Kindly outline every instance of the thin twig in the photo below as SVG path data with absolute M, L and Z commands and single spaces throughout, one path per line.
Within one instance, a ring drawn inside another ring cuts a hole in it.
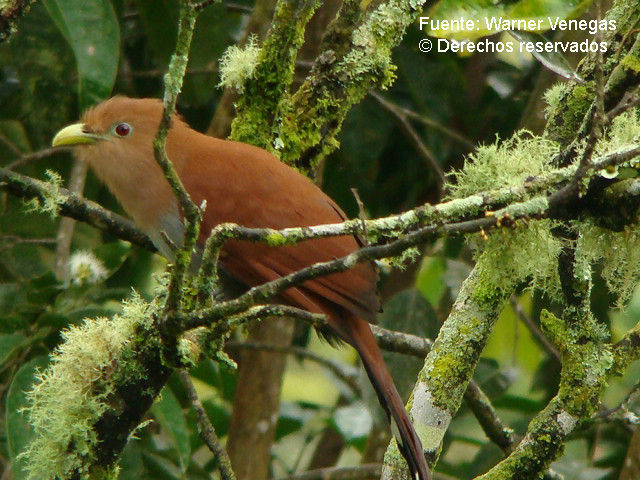
M 536 324 L 524 310 L 521 305 L 515 297 L 511 297 L 511 305 L 516 315 L 528 328 L 531 333 L 542 346 L 547 353 L 559 363 L 561 363 L 562 359 L 560 354 L 556 348 L 547 338 Z
M 608 125 L 614 118 L 627 111 L 635 107 L 640 104 L 640 89 L 636 89 L 636 90 L 633 94 L 627 95 L 621 100 L 619 104 L 607 112 L 606 117 L 608 117 L 606 121 Z
M 0 235 L 0 251 L 10 248 L 18 244 L 24 244 L 47 245 L 56 245 L 56 238 L 24 238 L 14 235 Z
M 198 12 L 204 9 L 209 6 L 220 2 L 220 0 L 204 0 L 199 3 L 195 4 L 194 7 L 195 11 Z
M 406 114 L 393 104 L 374 92 L 369 93 L 395 117 L 403 132 L 409 139 L 421 156 L 436 174 L 439 179 L 439 185 L 442 186 L 446 181 L 445 174 L 433 153 L 424 143 L 407 118 Z
M 16 160 L 4 167 L 9 170 L 12 170 L 25 164 L 32 161 L 41 159 L 46 158 L 54 154 L 64 152 L 70 152 L 72 151 L 70 147 L 50 147 L 26 154 L 22 155 Z
M 481 389 L 475 381 L 470 381 L 464 394 L 464 399 L 481 426 L 488 438 L 501 448 L 505 454 L 509 454 L 513 449 L 517 442 L 516 438 L 512 429 L 504 424 L 498 415 L 489 398 Z
M 228 454 L 222 445 L 195 389 L 188 372 L 181 368 L 178 373 L 182 383 L 186 390 L 188 397 L 197 416 L 198 431 L 201 439 L 213 454 L 217 461 L 221 475 L 224 480 L 235 480 L 235 477 Z
M 56 252 L 55 269 L 56 277 L 64 283 L 68 281 L 69 270 L 68 265 L 76 220 L 68 217 L 63 217 L 60 222 L 56 236 L 57 245 Z M 84 161 L 79 159 L 75 159 L 73 165 L 68 184 L 69 191 L 81 196 L 83 191 L 88 170 L 88 164 Z
M 308 471 L 286 477 L 282 477 L 277 480 L 372 480 L 379 479 L 381 474 L 382 468 L 382 464 L 364 464 L 354 467 L 331 467 Z
M 454 130 L 447 127 L 438 122 L 407 108 L 394 103 L 385 98 L 378 93 L 370 90 L 369 94 L 384 107 L 393 106 L 407 117 L 417 121 L 442 133 L 453 140 L 471 150 L 475 148 L 474 143 Z
M 183 247 L 180 251 L 176 252 L 175 263 L 172 273 L 165 306 L 165 312 L 175 311 L 180 308 L 182 301 L 183 285 L 191 260 L 193 250 L 199 233 L 200 213 L 198 208 L 193 202 L 166 153 L 166 143 L 176 106 L 177 99 L 182 86 L 188 60 L 189 52 L 197 15 L 196 5 L 191 0 L 182 0 L 181 4 L 179 28 L 175 51 L 171 58 L 165 81 L 162 115 L 155 138 L 153 142 L 154 154 L 156 161 L 163 171 L 165 176 L 178 200 L 184 216 L 185 230 Z M 180 329 L 178 325 L 165 325 L 166 332 L 170 337 L 176 338 Z
M 12 141 L 7 137 L 4 133 L 0 132 L 0 142 L 6 145 L 16 156 L 20 157 L 24 155 L 23 151 Z
M 63 188 L 57 188 L 55 201 L 59 207 L 60 215 L 67 216 L 83 222 L 118 238 L 135 244 L 152 252 L 157 250 L 149 238 L 141 231 L 134 226 L 131 221 L 106 209 L 92 201 L 82 198 Z M 4 168 L 0 168 L 0 188 L 18 197 L 29 200 L 34 198 L 44 202 L 51 194 L 51 186 L 47 183 L 12 171 Z

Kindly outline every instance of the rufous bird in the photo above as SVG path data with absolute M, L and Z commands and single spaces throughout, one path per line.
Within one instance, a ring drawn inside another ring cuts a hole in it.
M 196 206 L 205 203 L 198 245 L 202 247 L 212 228 L 225 221 L 248 227 L 280 229 L 343 222 L 347 217 L 338 205 L 309 179 L 264 150 L 247 144 L 213 138 L 193 130 L 176 114 L 166 141 L 166 152 Z M 161 253 L 171 260 L 172 248 L 165 240 L 165 234 L 176 246 L 182 243 L 184 228 L 178 202 L 154 157 L 152 142 L 157 132 L 163 108 L 157 99 L 135 99 L 116 96 L 86 111 L 79 123 L 68 126 L 59 131 L 52 141 L 52 146 L 74 146 L 75 157 L 86 162 L 108 187 L 134 221 L 151 239 Z M 406 459 L 413 478 L 423 480 L 431 479 L 420 441 L 413 427 L 368 324 L 374 321 L 380 305 L 375 288 L 377 275 L 372 265 L 363 263 L 350 270 L 314 279 L 280 294 L 280 302 L 327 316 L 330 332 L 357 349 L 382 406 L 386 411 L 401 452 Z M 268 282 L 311 265 L 347 255 L 361 247 L 355 236 L 344 235 L 335 237 L 309 240 L 293 246 L 271 247 L 262 244 L 238 241 L 227 241 L 221 255 L 221 267 L 225 273 L 248 287 Z

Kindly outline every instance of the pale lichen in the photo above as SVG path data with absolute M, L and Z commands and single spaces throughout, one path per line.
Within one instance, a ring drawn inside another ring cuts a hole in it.
M 580 224 L 580 239 L 576 253 L 578 261 L 592 264 L 600 262 L 602 266 L 601 274 L 609 289 L 616 297 L 620 308 L 627 303 L 640 279 L 640 234 L 640 228 L 636 225 L 628 226 L 621 232 L 616 232 L 596 225 L 588 220 Z
M 565 94 L 569 88 L 566 83 L 556 83 L 544 92 L 544 98 L 546 103 L 545 112 L 545 116 L 546 118 L 550 117 L 553 113 L 561 104 L 562 99 Z
M 637 109 L 633 109 L 615 118 L 601 140 L 596 144 L 595 153 L 596 156 L 603 156 L 617 151 L 621 151 L 640 144 L 640 114 Z
M 46 194 L 42 195 L 42 197 L 35 197 L 26 203 L 29 212 L 38 212 L 47 214 L 53 218 L 57 218 L 61 204 L 64 203 L 64 199 L 60 193 L 60 188 L 63 182 L 59 173 L 51 170 L 46 170 L 45 175 L 48 177 L 49 181 L 45 184 L 47 188 Z
M 57 478 L 67 478 L 73 473 L 84 479 L 94 474 L 89 465 L 96 464 L 95 451 L 98 441 L 94 426 L 96 422 L 109 407 L 108 399 L 114 388 L 112 374 L 123 347 L 129 343 L 139 327 L 149 328 L 152 316 L 157 306 L 144 301 L 135 294 L 132 299 L 124 303 L 123 312 L 112 319 L 104 318 L 87 319 L 80 325 L 71 327 L 61 333 L 63 342 L 52 355 L 50 365 L 45 371 L 37 373 L 37 380 L 28 395 L 29 403 L 26 413 L 36 435 L 29 447 L 21 454 L 25 459 L 29 479 L 45 480 Z
M 232 46 L 225 51 L 219 62 L 220 76 L 220 81 L 218 86 L 238 89 L 239 92 L 243 92 L 246 80 L 253 77 L 257 65 L 260 52 L 260 48 L 257 44 L 257 39 L 252 35 L 244 47 Z
M 527 178 L 551 171 L 551 159 L 560 149 L 555 142 L 535 136 L 523 129 L 510 138 L 502 142 L 497 141 L 491 144 L 479 146 L 475 153 L 471 154 L 465 164 L 464 169 L 453 173 L 455 182 L 449 186 L 450 197 L 457 198 L 467 197 L 482 191 L 488 191 L 510 186 L 518 186 L 524 183 Z

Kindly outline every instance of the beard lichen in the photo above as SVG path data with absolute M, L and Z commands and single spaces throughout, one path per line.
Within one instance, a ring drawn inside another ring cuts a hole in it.
M 479 146 L 475 153 L 471 154 L 463 170 L 452 173 L 455 183 L 449 185 L 449 196 L 453 198 L 461 198 L 483 191 L 493 190 L 511 186 L 518 186 L 523 184 L 528 177 L 540 175 L 552 170 L 550 160 L 559 150 L 559 146 L 553 141 L 534 136 L 526 130 L 522 130 L 506 141 Z
M 471 243 L 477 257 L 483 254 L 495 268 L 488 269 L 488 281 L 498 285 L 503 283 L 516 284 L 530 278 L 529 286 L 553 292 L 558 292 L 557 259 L 563 243 L 550 232 L 555 222 L 548 220 L 532 220 L 526 224 L 521 221 L 508 228 L 502 228 L 470 235 Z M 456 181 L 449 189 L 451 197 L 458 198 L 511 186 L 515 187 L 523 184 L 527 178 L 544 174 L 552 170 L 550 162 L 559 149 L 556 143 L 533 135 L 526 131 L 521 131 L 506 141 L 480 146 L 466 163 L 464 169 L 453 174 Z
M 219 62 L 220 78 L 219 87 L 235 88 L 241 93 L 243 92 L 246 79 L 253 78 L 255 70 L 258 64 L 259 55 L 261 50 L 257 43 L 256 36 L 250 36 L 247 43 L 244 47 L 232 46 L 225 51 Z
M 600 272 L 609 289 L 617 298 L 618 307 L 622 308 L 628 301 L 640 278 L 640 228 L 635 217 L 635 222 L 627 225 L 620 231 L 610 230 L 597 225 L 589 219 L 576 222 L 576 227 L 580 235 L 576 250 L 577 260 L 587 264 L 601 263 L 602 267 Z M 603 137 L 596 146 L 595 153 L 600 156 L 623 150 L 633 146 L 637 146 L 640 142 L 640 114 L 638 109 L 633 109 L 615 118 Z M 630 161 L 630 166 L 636 167 L 638 159 Z M 615 189 L 616 185 L 622 185 L 623 183 L 613 184 L 609 189 Z M 612 217 L 620 212 L 611 212 Z
M 136 295 L 124 305 L 123 312 L 110 319 L 102 317 L 87 319 L 80 325 L 71 327 L 62 333 L 63 342 L 52 355 L 50 365 L 42 372 L 38 372 L 34 386 L 28 394 L 29 405 L 25 410 L 36 437 L 22 454 L 25 459 L 29 479 L 45 480 L 75 476 L 79 478 L 95 478 L 97 474 L 103 478 L 115 477 L 116 469 L 100 473 L 90 469 L 90 465 L 95 464 L 95 450 L 98 441 L 94 426 L 104 412 L 109 408 L 108 399 L 115 389 L 112 374 L 124 347 L 135 337 L 138 328 L 151 328 L 152 314 L 157 308 Z
M 558 239 L 551 231 L 557 222 L 546 219 L 538 220 L 532 219 L 527 222 L 518 221 L 515 225 L 470 235 L 471 243 L 477 256 L 484 254 L 496 268 L 491 269 L 491 281 L 495 283 L 528 281 L 529 287 L 542 288 L 552 299 L 560 293 L 557 266 L 558 255 L 566 241 Z M 505 141 L 479 147 L 475 154 L 471 155 L 463 170 L 453 174 L 456 183 L 448 188 L 450 197 L 460 198 L 505 187 L 522 185 L 529 177 L 542 175 L 552 170 L 552 159 L 559 150 L 558 144 L 546 138 L 536 137 L 523 130 Z M 618 232 L 598 226 L 593 220 L 581 218 L 570 223 L 578 233 L 578 240 L 575 244 L 577 267 L 602 263 L 601 274 L 612 293 L 617 296 L 620 308 L 626 303 L 640 279 L 640 228 L 635 221 Z M 637 110 L 631 110 L 614 119 L 594 148 L 594 159 L 637 146 L 640 142 L 640 116 Z M 561 87 L 556 87 L 546 95 L 551 107 L 561 98 Z M 529 207 L 537 198 L 530 198 L 520 204 Z M 628 166 L 637 167 L 637 161 L 632 160 Z M 611 212 L 614 218 L 619 212 Z
M 585 263 L 591 264 L 600 263 L 602 267 L 600 273 L 611 293 L 616 296 L 618 308 L 622 308 L 629 300 L 640 279 L 640 228 L 636 225 L 628 226 L 621 232 L 617 232 L 600 227 L 586 220 L 579 225 L 580 239 L 577 250 L 577 259 Z

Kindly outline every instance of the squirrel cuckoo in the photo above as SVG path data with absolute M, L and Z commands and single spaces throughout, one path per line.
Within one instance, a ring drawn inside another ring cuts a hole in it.
M 213 138 L 194 131 L 176 114 L 167 138 L 166 151 L 192 200 L 199 205 L 206 201 L 199 243 L 202 247 L 211 229 L 222 222 L 231 222 L 250 227 L 268 227 L 277 229 L 342 222 L 346 219 L 344 212 L 311 181 L 264 150 L 247 144 Z M 155 159 L 152 143 L 157 131 L 163 107 L 157 99 L 135 99 L 118 96 L 110 99 L 85 112 L 80 123 L 68 126 L 59 131 L 52 141 L 52 146 L 73 145 L 76 157 L 87 162 L 101 180 L 105 183 L 137 225 L 147 233 L 162 254 L 171 259 L 173 253 L 161 231 L 177 245 L 181 244 L 184 230 L 178 202 Z M 375 289 L 377 276 L 371 264 L 360 264 L 351 270 L 311 280 L 281 293 L 280 302 L 327 316 L 330 333 L 351 344 L 358 352 L 379 399 L 388 416 L 399 447 L 407 462 L 413 478 L 423 480 L 431 479 L 419 438 L 415 432 L 368 324 L 374 322 L 379 305 Z M 225 273 L 245 286 L 254 286 L 280 277 L 310 265 L 346 255 L 360 247 L 355 236 L 343 236 L 309 240 L 294 246 L 272 247 L 256 243 L 228 241 L 221 254 L 221 267 Z

